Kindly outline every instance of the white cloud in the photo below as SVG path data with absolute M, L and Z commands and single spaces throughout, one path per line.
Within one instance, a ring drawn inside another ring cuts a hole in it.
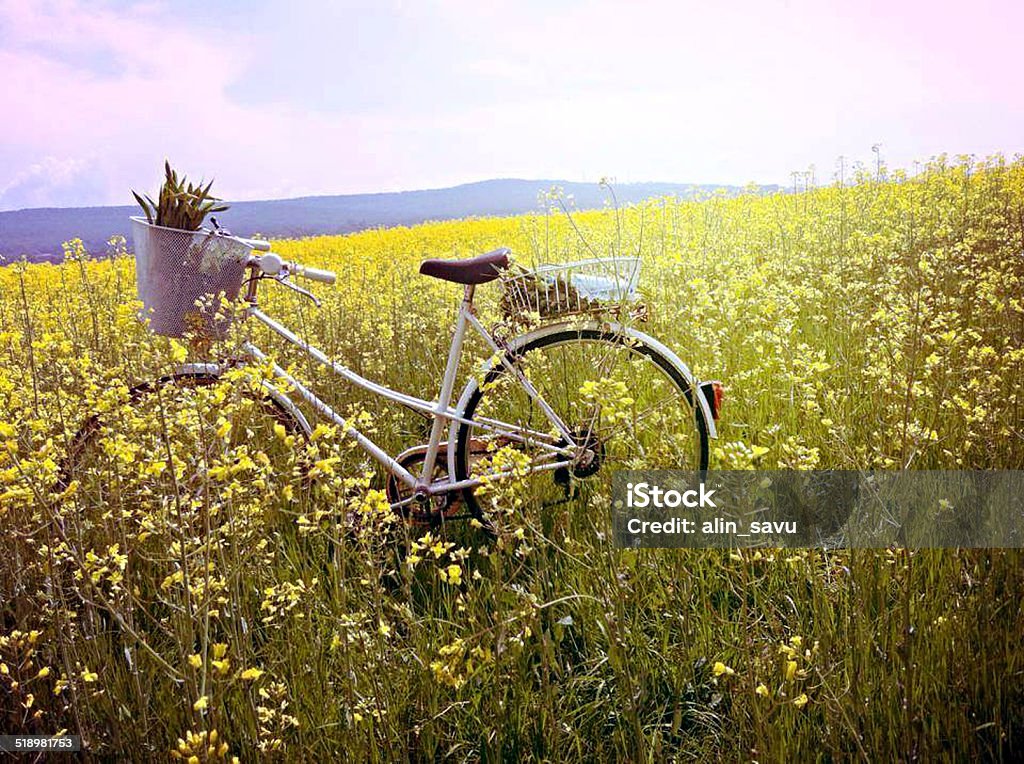
M 14 209 L 31 207 L 73 205 L 98 190 L 91 172 L 91 162 L 86 159 L 46 156 L 42 161 L 31 165 L 14 176 L 11 180 L 0 186 L 0 209 Z
M 30 176 L 42 183 L 48 176 L 39 167 L 54 167 L 52 157 L 93 157 L 92 168 L 104 187 L 94 203 L 130 203 L 129 187 L 155 188 L 166 155 L 185 172 L 217 172 L 219 192 L 229 197 L 255 197 L 310 190 L 311 178 L 330 175 L 372 183 L 372 163 L 361 161 L 355 151 L 359 126 L 345 115 L 317 116 L 286 106 L 244 107 L 232 102 L 224 93 L 254 51 L 235 35 L 200 34 L 174 25 L 151 11 L 120 14 L 69 0 L 58 3 L 3 1 L 0 8 L 8 42 L 0 51 L 0 69 L 5 75 L 4 111 L 18 118 L 3 120 L 0 156 L 0 186 L 10 191 Z M 115 74 L 99 74 L 80 64 L 82 54 L 115 62 Z M 38 187 L 32 199 L 45 203 L 43 186 Z M 51 178 L 55 191 L 63 180 L 56 174 Z M 0 208 L 12 206 L 6 197 L 0 197 Z

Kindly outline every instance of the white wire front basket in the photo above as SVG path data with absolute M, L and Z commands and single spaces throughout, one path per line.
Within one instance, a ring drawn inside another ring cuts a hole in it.
M 513 264 L 501 277 L 503 292 L 501 306 L 506 319 L 525 320 L 531 317 L 548 318 L 578 315 L 594 315 L 609 314 L 618 317 L 631 316 L 643 318 L 646 314 L 638 288 L 640 265 L 640 258 L 623 256 L 591 259 L 562 264 L 541 265 L 529 270 Z
M 179 338 L 188 331 L 215 337 L 223 336 L 229 325 L 226 302 L 237 299 L 249 260 L 250 248 L 233 239 L 207 230 L 188 231 L 152 225 L 142 218 L 132 217 L 132 231 L 136 264 L 137 293 L 144 306 L 144 314 L 150 321 L 150 329 L 157 334 Z

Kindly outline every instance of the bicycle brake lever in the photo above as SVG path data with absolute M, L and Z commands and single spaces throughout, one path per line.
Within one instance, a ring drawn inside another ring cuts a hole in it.
M 272 277 L 277 282 L 293 291 L 298 293 L 312 300 L 317 308 L 321 307 L 321 301 L 314 295 L 305 289 L 296 285 L 290 281 L 286 275 Z
M 219 235 L 230 236 L 231 232 L 227 229 L 222 227 L 214 216 L 210 216 L 210 220 L 214 228 L 214 232 Z

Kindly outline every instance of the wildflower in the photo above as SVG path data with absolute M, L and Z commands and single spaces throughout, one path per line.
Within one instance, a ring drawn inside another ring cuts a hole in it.
M 182 363 L 186 360 L 187 354 L 186 348 L 176 341 L 172 339 L 170 342 L 171 358 L 174 363 Z
M 770 692 L 768 688 L 765 684 L 761 683 L 755 688 L 755 692 L 758 696 L 767 697 L 769 696 Z
M 714 676 L 719 677 L 723 675 L 727 675 L 730 676 L 735 674 L 735 670 L 720 661 L 718 661 L 713 665 L 713 672 Z
M 806 705 L 808 701 L 808 697 L 805 693 L 801 693 L 798 697 L 794 698 L 792 702 L 794 706 L 798 708 L 802 708 Z
M 202 663 L 202 659 L 200 655 L 196 654 L 191 654 L 188 658 L 188 662 L 192 667 L 197 669 L 201 667 Z
M 193 710 L 199 712 L 203 711 L 207 709 L 209 704 L 209 699 L 207 695 L 202 695 L 193 705 Z
M 797 665 L 796 661 L 790 660 L 786 662 L 785 671 L 785 678 L 788 680 L 792 680 L 796 673 L 797 669 Z
M 444 568 L 439 569 L 439 573 L 443 581 L 444 581 L 453 585 L 460 585 L 462 578 L 462 570 L 460 566 L 456 564 L 452 564 Z
M 222 439 L 226 439 L 232 428 L 232 423 L 224 418 L 223 417 L 218 420 L 218 427 L 216 431 L 217 436 Z
M 264 673 L 264 671 L 258 668 L 252 667 L 244 670 L 240 675 L 243 680 L 249 681 L 253 681 L 260 678 Z

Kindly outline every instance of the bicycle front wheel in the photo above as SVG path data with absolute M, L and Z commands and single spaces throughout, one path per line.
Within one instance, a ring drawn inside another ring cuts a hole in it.
M 476 423 L 459 425 L 456 460 L 456 479 L 480 479 L 484 485 L 463 492 L 470 513 L 494 525 L 512 516 L 542 520 L 546 532 L 557 516 L 571 517 L 587 510 L 602 511 L 609 507 L 612 472 L 625 469 L 708 469 L 709 429 L 695 381 L 689 380 L 680 366 L 640 333 L 593 328 L 567 329 L 540 334 L 510 350 L 479 379 L 470 384 L 462 415 Z M 570 449 L 538 401 L 539 397 L 562 422 L 575 445 Z M 496 421 L 513 427 L 493 427 Z M 524 378 L 537 394 L 528 392 Z
M 225 372 L 177 373 L 136 387 L 123 397 L 90 416 L 70 443 L 56 485 L 64 502 L 56 530 L 62 541 L 54 551 L 54 596 L 81 603 L 79 626 L 93 639 L 116 639 L 127 623 L 152 649 L 168 658 L 177 648 L 162 638 L 165 632 L 189 633 L 201 611 L 213 615 L 229 602 L 225 590 L 234 584 L 231 576 L 288 527 L 295 528 L 294 508 L 301 505 L 309 486 L 303 448 L 308 442 L 306 420 L 252 371 L 242 368 Z M 134 637 L 121 645 L 130 667 L 135 646 Z
M 263 521 L 267 505 L 282 505 L 281 496 L 291 496 L 300 483 L 302 465 L 298 457 L 306 440 L 306 421 L 272 395 L 259 381 L 241 370 L 232 374 L 206 373 L 174 374 L 132 389 L 125 400 L 106 411 L 91 415 L 71 441 L 58 478 L 58 490 L 66 492 L 76 511 L 67 514 L 70 534 L 79 539 L 124 537 L 129 528 L 145 537 L 176 535 L 204 535 L 223 524 L 254 531 Z

